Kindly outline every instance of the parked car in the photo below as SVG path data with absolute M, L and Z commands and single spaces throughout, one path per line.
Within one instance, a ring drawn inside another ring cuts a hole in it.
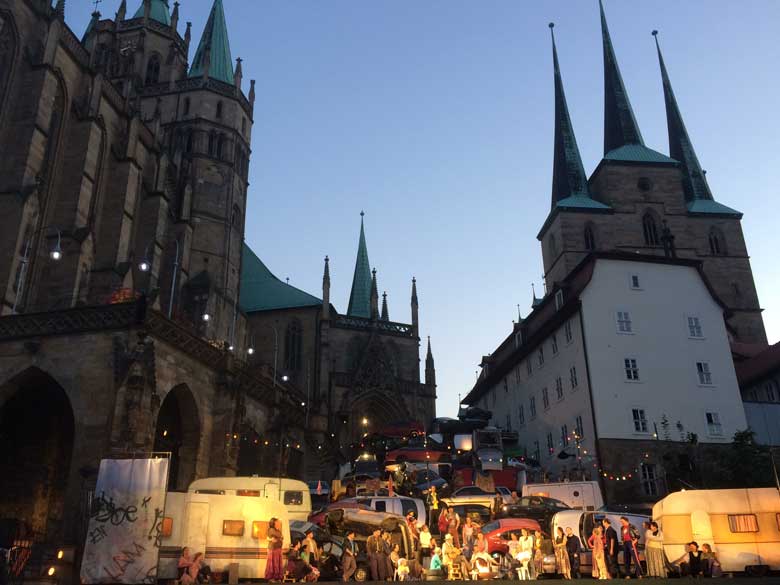
M 341 500 L 329 504 L 323 508 L 311 514 L 308 520 L 312 523 L 322 527 L 325 526 L 326 517 L 329 512 L 334 510 L 355 509 L 372 510 L 368 506 L 352 501 L 347 501 Z
M 549 531 L 551 521 L 554 515 L 561 511 L 570 510 L 569 506 L 562 502 L 553 498 L 549 498 L 538 496 L 525 496 L 520 498 L 517 503 L 504 505 L 501 512 L 501 517 L 520 518 L 530 518 L 538 521 L 545 531 Z
M 413 486 L 413 491 L 416 496 L 420 496 L 433 485 L 441 497 L 449 488 L 448 482 L 432 470 L 418 470 L 413 472 L 411 479 Z
M 481 527 L 490 522 L 492 518 L 491 509 L 485 506 L 478 504 L 462 504 L 454 506 L 455 513 L 460 517 L 463 522 L 468 516 L 477 524 Z
M 290 520 L 289 524 L 291 543 L 296 540 L 305 538 L 306 533 L 310 531 L 313 533 L 314 538 L 318 545 L 328 540 L 330 536 L 326 530 L 317 524 L 308 521 Z
M 522 496 L 536 496 L 551 497 L 563 502 L 573 509 L 590 510 L 598 510 L 604 506 L 601 490 L 597 481 L 583 481 L 579 482 L 569 482 L 525 484 L 522 489 Z
M 508 543 L 511 538 L 510 534 L 514 533 L 520 536 L 522 529 L 526 529 L 532 532 L 536 530 L 541 530 L 539 523 L 531 519 L 516 518 L 495 520 L 484 525 L 481 530 L 488 542 L 488 550 L 489 554 L 497 553 L 504 554 L 508 551 Z
M 423 503 L 421 499 L 395 495 L 393 496 L 369 496 L 343 500 L 345 502 L 352 501 L 369 507 L 369 508 L 378 512 L 385 512 L 401 516 L 405 518 L 410 511 L 414 511 L 419 527 L 425 522 L 427 514 Z
M 454 490 L 450 496 L 440 500 L 449 506 L 469 503 L 474 504 L 478 504 L 492 508 L 493 502 L 495 497 L 495 493 L 486 492 L 479 487 L 474 485 L 470 486 L 465 486 Z

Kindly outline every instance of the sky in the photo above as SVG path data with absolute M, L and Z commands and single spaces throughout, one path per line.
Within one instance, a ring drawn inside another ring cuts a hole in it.
M 532 281 L 541 292 L 542 259 L 536 235 L 549 211 L 553 147 L 553 71 L 548 23 L 554 20 L 560 63 L 572 119 L 587 174 L 593 172 L 603 152 L 603 73 L 598 0 L 224 0 L 233 58 L 243 57 L 244 91 L 248 93 L 250 79 L 257 79 L 246 240 L 279 278 L 320 297 L 324 256 L 330 256 L 331 300 L 339 312 L 346 312 L 359 235 L 360 211 L 364 210 L 369 259 L 378 272 L 379 292 L 387 291 L 391 321 L 410 322 L 410 279 L 417 277 L 420 306 L 421 358 L 430 334 L 437 370 L 437 416 L 455 416 L 459 398 L 471 389 L 482 356 L 492 351 L 509 333 L 518 311 L 529 313 Z M 683 117 L 716 200 L 745 213 L 742 222 L 770 342 L 780 338 L 780 295 L 778 288 L 777 172 L 780 168 L 779 61 L 780 2 L 773 0 L 604 0 L 618 62 L 647 146 L 669 153 L 662 85 L 651 30 L 656 29 Z M 193 22 L 192 58 L 210 9 L 211 0 L 181 0 L 181 35 L 187 19 Z M 66 20 L 79 35 L 85 30 L 94 2 L 68 0 Z M 114 15 L 120 0 L 105 0 L 98 6 L 105 17 Z M 134 12 L 142 0 L 128 0 L 128 12 Z

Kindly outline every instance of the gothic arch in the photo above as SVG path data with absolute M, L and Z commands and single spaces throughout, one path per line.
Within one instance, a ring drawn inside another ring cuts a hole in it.
M 153 85 L 159 82 L 161 62 L 161 58 L 159 54 L 155 52 L 149 58 L 147 62 L 145 81 L 145 85 Z
M 171 452 L 169 480 L 169 490 L 184 491 L 196 477 L 197 464 L 202 428 L 198 405 L 192 392 L 186 384 L 180 384 L 171 389 L 163 398 L 157 417 L 154 439 L 154 451 Z
M 660 222 L 656 213 L 652 210 L 646 210 L 642 217 L 642 228 L 644 245 L 646 246 L 655 247 L 660 245 L 660 230 L 659 226 Z
M 302 348 L 303 328 L 299 319 L 295 318 L 288 323 L 285 335 L 285 359 L 284 364 L 285 370 L 292 372 L 299 371 L 302 366 Z
M 596 227 L 591 221 L 585 224 L 583 232 L 583 238 L 584 248 L 589 251 L 593 251 L 597 249 Z
M 2 125 L 3 115 L 10 91 L 11 81 L 13 77 L 16 62 L 18 55 L 18 34 L 12 14 L 3 10 L 0 14 L 0 123 Z
M 352 396 L 350 407 L 351 413 L 350 422 L 351 438 L 356 439 L 361 438 L 364 432 L 370 434 L 378 431 L 388 423 L 413 420 L 400 392 L 394 391 L 389 393 L 373 389 L 356 395 L 350 392 Z M 363 425 L 364 419 L 367 424 Z
M 712 226 L 709 231 L 708 238 L 709 250 L 712 255 L 727 255 L 728 253 L 725 237 L 723 233 L 718 227 Z
M 71 401 L 65 389 L 50 375 L 37 367 L 29 367 L 0 386 L 0 441 L 4 448 L 0 452 L 0 492 L 4 497 L 0 499 L 0 517 L 20 518 L 29 524 L 28 528 L 53 540 L 61 533 L 65 510 L 65 499 L 75 435 L 75 417 Z

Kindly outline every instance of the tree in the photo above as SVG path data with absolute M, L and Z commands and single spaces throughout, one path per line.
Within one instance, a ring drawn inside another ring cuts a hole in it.
M 743 488 L 754 487 L 770 487 L 774 485 L 774 479 L 769 448 L 755 443 L 755 433 L 749 429 L 736 432 L 727 455 L 723 459 L 720 471 L 720 481 L 713 481 L 721 487 Z

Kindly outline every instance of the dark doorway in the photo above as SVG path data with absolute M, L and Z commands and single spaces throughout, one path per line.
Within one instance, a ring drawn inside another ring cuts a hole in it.
M 74 417 L 70 402 L 65 392 L 53 378 L 37 368 L 30 368 L 0 388 L 0 401 L 5 398 L 0 411 L 0 518 L 15 519 L 21 522 L 35 539 L 52 542 L 61 536 L 65 506 L 65 497 L 74 439 Z
M 159 411 L 155 433 L 154 452 L 171 452 L 171 459 L 169 477 L 169 489 L 173 491 L 186 491 L 188 486 L 195 478 L 200 437 L 200 425 L 197 405 L 191 392 L 187 386 L 181 385 L 171 390 L 166 396 Z

